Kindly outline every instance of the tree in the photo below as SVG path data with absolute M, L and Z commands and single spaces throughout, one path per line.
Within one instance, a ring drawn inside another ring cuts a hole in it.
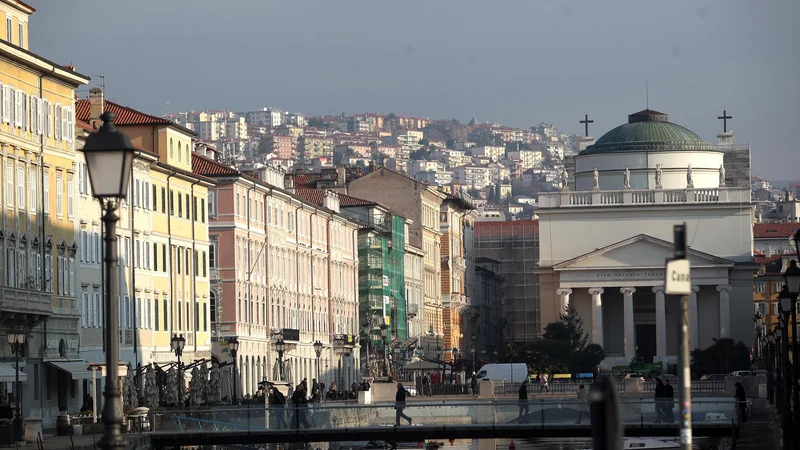
M 428 154 L 426 148 L 422 147 L 410 153 L 410 159 L 415 160 L 424 160 L 426 159 Z
M 714 343 L 705 349 L 696 349 L 691 352 L 692 361 L 691 368 L 692 372 L 696 374 L 723 373 L 727 373 L 734 370 L 747 369 L 750 365 L 750 350 L 743 342 L 734 340 L 729 338 L 713 339 Z
M 326 125 L 324 121 L 320 118 L 316 117 L 312 117 L 307 120 L 307 125 L 310 127 L 321 128 L 325 128 Z
M 570 302 L 565 313 L 561 314 L 559 322 L 550 323 L 545 327 L 544 338 L 561 340 L 567 344 L 569 349 L 573 352 L 583 351 L 586 347 L 588 342 L 588 336 L 583 330 L 583 322 L 572 302 Z

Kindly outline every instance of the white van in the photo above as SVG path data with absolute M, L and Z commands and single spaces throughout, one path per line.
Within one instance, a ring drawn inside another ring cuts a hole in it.
M 528 377 L 528 369 L 526 363 L 494 363 L 483 365 L 476 375 L 476 377 L 479 383 L 484 380 L 499 381 L 514 383 L 525 381 Z

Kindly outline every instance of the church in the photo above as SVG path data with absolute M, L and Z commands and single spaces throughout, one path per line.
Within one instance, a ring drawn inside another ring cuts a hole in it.
M 753 275 L 757 268 L 752 262 L 752 227 L 754 212 L 749 185 L 743 186 L 726 173 L 725 152 L 681 125 L 669 122 L 668 115 L 648 109 L 629 115 L 627 123 L 614 128 L 579 153 L 561 175 L 562 189 L 539 195 L 540 262 L 536 273 L 539 277 L 541 324 L 556 321 L 569 304 L 574 304 L 592 341 L 603 346 L 607 357 L 602 366 L 627 364 L 634 356 L 649 361 L 677 362 L 680 338 L 680 297 L 664 294 L 665 261 L 673 256 L 673 224 L 687 223 L 688 256 L 691 266 L 692 292 L 689 303 L 691 349 L 711 346 L 714 338 L 732 338 L 751 345 L 753 333 Z

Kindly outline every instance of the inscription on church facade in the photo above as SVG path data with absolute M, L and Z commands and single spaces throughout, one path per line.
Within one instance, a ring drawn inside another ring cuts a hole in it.
M 596 274 L 596 279 L 607 280 L 643 280 L 660 279 L 665 276 L 665 272 L 662 270 L 626 270 L 624 271 L 618 271 L 600 272 Z

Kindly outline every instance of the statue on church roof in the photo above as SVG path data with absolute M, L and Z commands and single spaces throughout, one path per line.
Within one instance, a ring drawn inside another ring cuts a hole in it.
M 629 188 L 631 187 L 630 182 L 630 171 L 628 166 L 625 167 L 624 178 L 624 188 Z
M 597 168 L 595 166 L 593 175 L 594 179 L 594 189 L 599 189 L 599 173 Z
M 659 188 L 662 186 L 662 178 L 663 174 L 662 169 L 662 164 L 657 164 L 656 166 L 655 181 L 656 187 Z
M 719 168 L 719 186 L 721 187 L 726 185 L 726 171 L 723 164 L 721 164 Z
M 687 168 L 687 188 L 693 188 L 693 171 L 692 166 L 690 163 Z
M 561 174 L 561 188 L 564 190 L 568 190 L 568 182 L 569 176 L 568 172 L 566 168 L 564 168 Z

